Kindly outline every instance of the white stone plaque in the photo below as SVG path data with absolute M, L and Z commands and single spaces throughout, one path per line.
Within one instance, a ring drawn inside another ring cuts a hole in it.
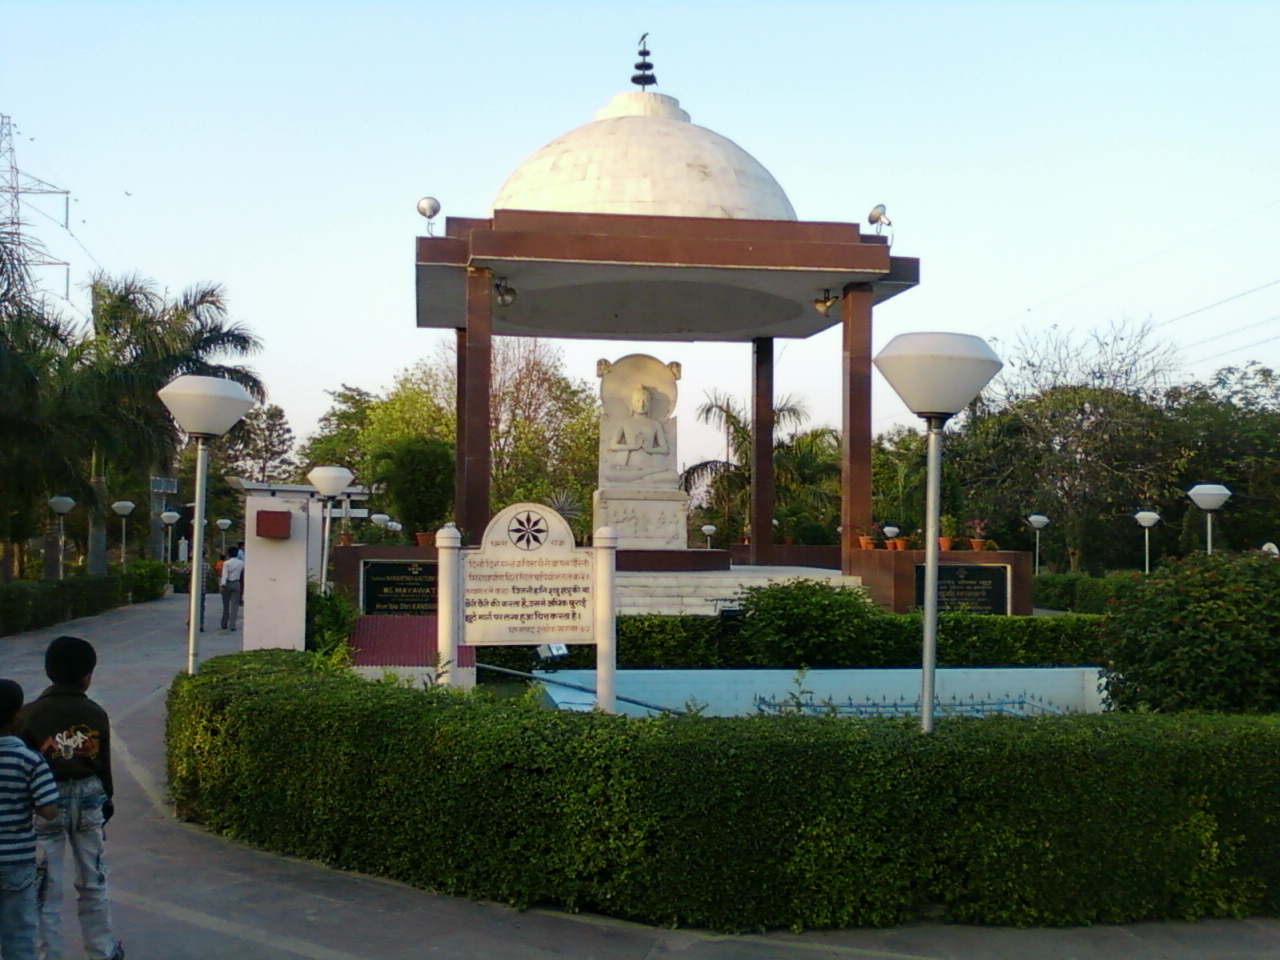
M 472 645 L 515 645 L 595 643 L 592 549 L 577 549 L 569 523 L 553 509 L 540 504 L 520 503 L 501 510 L 487 526 L 479 549 L 463 551 L 462 577 L 463 589 L 464 643 Z

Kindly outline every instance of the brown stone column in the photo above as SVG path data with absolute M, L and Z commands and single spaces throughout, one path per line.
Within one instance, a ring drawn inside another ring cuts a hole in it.
M 467 373 L 466 361 L 467 333 L 466 328 L 457 328 L 455 332 L 455 372 L 456 390 L 455 413 L 455 488 L 453 510 L 453 520 L 460 529 L 464 526 L 464 509 L 466 501 L 466 458 L 464 454 L 466 449 Z
M 845 575 L 853 574 L 853 553 L 857 548 L 857 536 L 868 532 L 871 525 L 871 353 L 873 293 L 870 284 L 847 284 L 842 291 L 841 314 L 843 335 L 842 402 L 841 567 Z
M 459 456 L 463 483 L 459 492 L 459 506 L 455 511 L 466 544 L 478 543 L 489 520 L 491 453 L 490 420 L 491 359 L 491 314 L 492 276 L 490 270 L 469 268 L 467 274 L 467 324 L 463 338 L 463 349 L 460 353 L 459 410 Z
M 762 565 L 770 563 L 773 557 L 774 469 L 773 457 L 774 437 L 774 355 L 772 338 L 754 338 L 752 342 L 753 354 L 753 383 L 751 493 L 750 516 L 751 534 L 749 555 L 751 565 Z

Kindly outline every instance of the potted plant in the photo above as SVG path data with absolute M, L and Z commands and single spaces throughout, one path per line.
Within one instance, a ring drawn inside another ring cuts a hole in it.
M 938 548 L 943 551 L 949 551 L 953 549 L 953 541 L 960 536 L 960 526 L 956 518 L 952 515 L 942 515 L 940 519 L 940 535 L 938 539 Z
M 986 527 L 987 523 L 986 518 L 977 518 L 969 520 L 966 524 L 969 532 L 969 549 L 976 551 L 980 551 L 985 550 L 987 546 L 986 533 Z

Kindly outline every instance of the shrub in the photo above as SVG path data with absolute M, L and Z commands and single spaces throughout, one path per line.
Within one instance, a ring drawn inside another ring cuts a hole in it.
M 880 658 L 876 635 L 869 627 L 870 622 L 880 616 L 863 591 L 832 585 L 822 581 L 801 579 L 778 584 L 747 588 L 742 601 L 741 642 L 751 665 L 766 667 L 823 667 L 842 666 L 851 661 L 874 662 Z
M 164 596 L 169 582 L 168 568 L 160 561 L 138 560 L 129 563 L 125 570 L 125 585 L 134 603 L 158 600 Z
M 1037 607 L 1053 610 L 1069 611 L 1075 609 L 1077 585 L 1082 581 L 1088 579 L 1088 575 L 1083 573 L 1066 573 L 1058 574 L 1048 573 L 1035 576 L 1033 580 L 1033 604 Z
M 33 581 L 20 580 L 0 585 L 0 635 L 8 635 L 22 632 L 27 630 L 34 617 L 35 609 L 43 592 L 40 583 Z
M 1280 601 L 1280 563 L 1261 551 L 1242 554 L 1193 555 L 1185 559 L 1168 562 L 1148 576 L 1130 583 L 1103 621 L 1102 637 L 1107 659 L 1106 693 L 1114 706 L 1124 709 L 1197 710 L 1240 712 L 1272 712 L 1280 709 Z
M 221 833 L 271 849 L 455 894 L 523 905 L 546 902 L 654 923 L 699 925 L 724 930 L 892 924 L 939 903 L 947 920 L 1004 925 L 1051 925 L 1276 913 L 1280 897 L 1280 718 L 1134 715 L 940 721 L 932 736 L 920 736 L 912 721 L 781 717 L 644 719 L 547 711 L 527 699 L 498 701 L 451 691 L 415 691 L 318 671 L 308 654 L 266 650 L 208 661 L 195 678 L 180 674 L 170 690 L 167 738 L 170 791 L 180 810 Z M 308 770 L 307 790 L 298 789 L 298 770 Z
M 1098 633 L 1101 617 L 1084 615 L 1029 617 L 941 614 L 939 618 L 938 663 L 942 666 L 989 667 L 1032 667 L 1101 665 L 1104 659 Z M 700 616 L 622 616 L 617 619 L 618 667 L 626 669 L 729 669 L 768 666 L 790 669 L 817 663 L 807 647 L 797 645 L 792 651 L 793 660 L 761 664 L 754 654 L 760 643 L 749 647 L 742 637 L 743 620 Z M 848 668 L 919 667 L 921 654 L 922 623 L 920 614 L 876 614 L 849 631 L 837 646 L 822 644 L 823 666 Z M 532 646 L 488 647 L 479 654 L 483 663 L 525 671 L 541 666 Z M 571 646 L 569 655 L 554 664 L 561 669 L 594 669 L 594 646 Z
M 308 580 L 306 599 L 304 638 L 305 649 L 327 657 L 346 647 L 356 620 L 361 615 L 360 608 L 338 589 L 322 594 L 317 583 Z

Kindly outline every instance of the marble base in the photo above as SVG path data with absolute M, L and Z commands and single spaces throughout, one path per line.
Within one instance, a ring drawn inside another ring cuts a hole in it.
M 593 496 L 593 529 L 608 525 L 617 531 L 619 549 L 687 550 L 687 494 L 678 490 L 625 491 L 612 489 L 596 490 Z

